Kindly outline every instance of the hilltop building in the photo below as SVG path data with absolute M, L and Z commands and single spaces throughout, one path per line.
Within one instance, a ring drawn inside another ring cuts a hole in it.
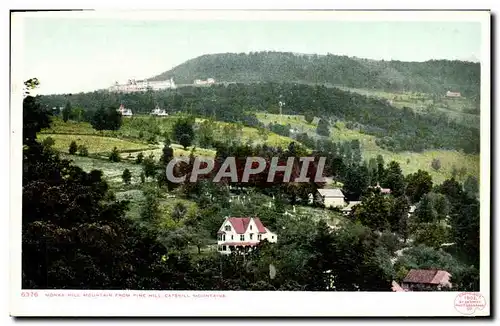
M 211 78 L 206 79 L 208 80 L 202 80 L 198 79 L 194 80 L 194 85 L 208 85 L 215 84 L 215 79 Z
M 149 90 L 176 89 L 175 81 L 171 77 L 169 80 L 157 81 L 140 80 L 130 79 L 124 84 L 120 84 L 117 82 L 107 90 L 111 92 L 120 92 L 124 93 L 139 92 L 143 92 Z

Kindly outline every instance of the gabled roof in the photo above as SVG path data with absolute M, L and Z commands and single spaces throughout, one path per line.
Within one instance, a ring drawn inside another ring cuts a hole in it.
M 432 269 L 424 270 L 426 269 L 411 269 L 403 281 L 403 283 L 408 283 L 431 284 L 439 284 L 445 280 L 449 276 L 448 272 L 442 270 Z
M 254 222 L 256 225 L 259 232 L 260 233 L 267 233 L 267 228 L 265 228 L 263 224 L 260 220 L 259 218 L 253 218 Z
M 318 189 L 318 191 L 320 194 L 322 196 L 331 198 L 332 197 L 344 198 L 344 194 L 342 193 L 341 189 L 337 188 L 334 188 L 330 189 Z
M 244 234 L 246 231 L 249 225 L 252 218 L 257 228 L 259 233 L 267 233 L 266 229 L 263 224 L 260 220 L 259 218 L 245 217 L 231 217 L 227 219 L 231 224 L 233 228 L 237 234 Z
M 230 217 L 228 220 L 231 224 L 233 227 L 236 233 L 241 234 L 245 233 L 251 218 L 247 217 Z

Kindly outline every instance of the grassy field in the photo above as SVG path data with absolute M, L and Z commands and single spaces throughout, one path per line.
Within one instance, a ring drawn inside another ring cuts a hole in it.
M 161 146 L 155 149 L 151 149 L 129 153 L 122 153 L 120 157 L 125 158 L 135 159 L 139 153 L 143 152 L 144 158 L 152 154 L 156 160 L 159 160 L 163 152 Z M 171 146 L 174 150 L 174 157 L 181 157 L 183 156 L 188 157 L 191 153 L 192 147 L 188 147 L 185 151 L 182 146 L 177 144 L 171 144 Z M 210 149 L 198 148 L 196 147 L 194 152 L 195 156 L 199 156 L 211 158 L 215 157 L 217 151 Z
M 445 95 L 438 97 L 423 93 L 402 92 L 398 93 L 393 93 L 376 90 L 359 89 L 355 88 L 337 87 L 343 90 L 360 94 L 366 96 L 378 98 L 387 100 L 389 104 L 397 108 L 407 107 L 424 114 L 429 111 L 434 111 L 444 113 L 450 119 L 458 122 L 464 125 L 480 128 L 480 116 L 477 114 L 471 114 L 469 111 L 473 109 L 474 105 L 468 98 L 446 98 Z
M 151 149 L 156 147 L 142 143 L 129 141 L 116 138 L 92 135 L 68 134 L 51 134 L 45 133 L 43 134 L 39 134 L 37 138 L 42 141 L 50 136 L 55 142 L 53 148 L 59 152 L 68 153 L 70 142 L 75 141 L 77 145 L 84 145 L 87 147 L 89 154 L 104 153 L 108 153 L 112 151 L 115 146 L 120 151 L 137 151 Z
M 136 184 L 140 182 L 140 174 L 142 171 L 142 165 L 133 164 L 128 162 L 118 162 L 116 163 L 105 160 L 87 157 L 84 157 L 73 155 L 64 154 L 60 156 L 65 159 L 72 160 L 74 164 L 82 168 L 84 171 L 89 172 L 92 170 L 102 170 L 106 180 L 113 183 L 121 183 L 123 182 L 121 177 L 124 169 L 128 168 L 131 172 L 132 176 L 131 184 Z
M 363 159 L 369 159 L 381 154 L 386 162 L 394 161 L 399 162 L 404 174 L 414 173 L 420 169 L 427 171 L 431 174 L 435 183 L 440 183 L 451 177 L 454 166 L 458 170 L 465 168 L 468 174 L 479 177 L 479 155 L 468 155 L 457 151 L 447 150 L 431 150 L 420 153 L 410 152 L 405 152 L 395 153 L 381 148 L 375 143 L 376 137 L 346 128 L 344 122 L 337 122 L 331 129 L 331 139 L 336 142 L 350 141 L 356 139 L 360 141 L 362 149 Z M 287 116 L 283 115 L 283 121 L 288 121 L 292 127 L 306 132 L 311 136 L 317 137 L 316 132 L 317 119 L 310 124 L 306 122 L 302 116 Z M 273 121 L 279 121 L 279 115 L 259 113 L 257 116 L 262 122 Z M 437 171 L 431 168 L 431 163 L 433 159 L 439 159 L 441 163 L 441 168 Z

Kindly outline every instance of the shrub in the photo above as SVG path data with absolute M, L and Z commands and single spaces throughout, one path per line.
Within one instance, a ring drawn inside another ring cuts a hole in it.
M 136 164 L 141 164 L 144 158 L 144 154 L 141 152 L 137 155 L 136 160 Z
M 52 147 L 55 143 L 54 139 L 50 137 L 47 137 L 47 138 L 43 140 L 42 144 L 46 147 Z
M 114 147 L 112 151 L 109 156 L 109 160 L 112 162 L 120 162 L 121 159 L 117 147 Z
M 78 152 L 80 156 L 84 156 L 85 157 L 89 155 L 88 150 L 86 146 L 84 145 L 79 145 L 78 148 Z
M 75 141 L 73 141 L 70 143 L 69 150 L 69 154 L 73 155 L 77 152 L 78 148 L 78 147 Z
M 129 169 L 125 169 L 122 174 L 122 178 L 124 183 L 126 184 L 130 184 L 132 175 L 131 174 L 130 170 Z
M 441 168 L 441 163 L 439 159 L 436 158 L 432 160 L 431 165 L 432 168 L 437 171 Z

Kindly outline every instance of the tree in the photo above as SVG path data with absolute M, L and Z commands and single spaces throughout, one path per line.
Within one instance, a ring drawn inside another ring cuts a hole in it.
M 408 198 L 404 196 L 394 198 L 391 209 L 388 219 L 392 232 L 398 233 L 403 239 L 405 243 L 409 235 L 408 222 L 408 216 L 409 208 L 410 204 Z
M 96 110 L 91 120 L 91 124 L 94 129 L 99 130 L 119 130 L 122 124 L 122 118 L 121 113 L 112 107 L 106 109 L 102 106 L 97 110 Z
M 431 165 L 432 168 L 437 171 L 441 168 L 441 163 L 439 159 L 436 158 L 432 160 Z
M 111 130 L 119 130 L 122 124 L 122 117 L 121 113 L 116 110 L 115 108 L 111 107 L 109 107 L 106 112 L 106 128 L 104 129 Z
M 78 149 L 78 147 L 75 141 L 72 141 L 70 144 L 68 152 L 72 155 L 76 154 L 76 153 Z
M 146 178 L 153 177 L 155 177 L 156 173 L 156 164 L 154 159 L 154 155 L 151 153 L 148 157 L 144 158 L 143 163 L 143 172 Z
M 432 248 L 438 249 L 445 243 L 449 242 L 449 231 L 446 225 L 440 222 L 433 222 L 429 223 L 419 223 L 414 226 L 413 232 L 415 240 L 415 244 L 422 244 Z
M 469 175 L 465 181 L 464 184 L 464 190 L 468 195 L 474 197 L 475 195 L 476 197 L 479 192 L 479 184 L 477 178 L 473 176 Z
M 380 183 L 384 183 L 382 182 L 384 181 L 386 176 L 385 165 L 384 161 L 383 156 L 379 154 L 376 159 L 377 163 L 377 179 L 376 181 Z
M 374 193 L 363 200 L 361 204 L 357 205 L 354 211 L 354 218 L 359 221 L 363 225 L 375 230 L 383 231 L 391 228 L 388 219 L 391 213 L 391 209 L 392 205 L 389 198 L 379 193 Z
M 124 169 L 123 173 L 122 174 L 122 179 L 125 184 L 130 184 L 132 175 L 129 169 Z
M 140 216 L 144 221 L 155 224 L 159 219 L 161 214 L 159 204 L 158 197 L 158 193 L 152 188 L 147 188 L 144 192 L 145 199 L 141 207 Z
M 307 112 L 304 114 L 304 118 L 306 122 L 310 124 L 311 123 L 313 122 L 314 118 L 314 114 L 311 112 Z
M 399 163 L 395 162 L 396 161 L 391 161 L 388 166 L 387 170 L 385 172 L 385 179 L 383 185 L 391 189 L 391 193 L 395 196 L 400 196 L 404 194 L 404 186 L 405 188 L 404 178 Z
M 173 127 L 173 138 L 186 149 L 187 147 L 191 145 L 194 139 L 194 118 L 191 116 L 182 116 L 176 120 Z
M 121 160 L 121 158 L 118 150 L 117 147 L 114 147 L 109 156 L 109 160 L 112 162 L 120 162 Z
M 180 145 L 182 145 L 185 151 L 189 146 L 193 145 L 192 144 L 192 139 L 189 135 L 185 134 L 184 134 L 180 136 L 179 141 Z
M 165 144 L 162 151 L 162 156 L 160 159 L 160 163 L 161 163 L 165 166 L 167 166 L 170 161 L 174 158 L 174 151 L 170 145 Z
M 368 170 L 365 166 L 359 165 L 353 165 L 347 168 L 346 175 L 345 175 L 343 188 L 348 195 L 354 197 L 359 197 L 367 188 L 369 184 L 368 175 Z
M 214 140 L 214 132 L 213 128 L 214 122 L 210 120 L 207 119 L 200 124 L 196 134 L 197 134 L 198 142 L 199 146 L 204 148 L 208 148 L 209 147 L 213 144 Z
M 48 148 L 52 147 L 55 143 L 54 139 L 53 138 L 49 136 L 50 137 L 45 138 L 42 143 L 43 145 L 44 146 Z
M 323 118 L 321 118 L 318 123 L 318 125 L 316 131 L 318 135 L 328 137 L 330 136 L 330 129 L 329 131 L 330 126 L 328 122 L 328 121 Z
M 88 150 L 86 146 L 84 145 L 79 145 L 78 148 L 78 152 L 80 156 L 82 156 L 87 157 L 89 153 L 88 154 Z
M 141 152 L 137 155 L 136 160 L 136 164 L 141 164 L 144 158 L 144 154 Z
M 416 173 L 410 174 L 406 177 L 406 194 L 410 199 L 412 203 L 417 203 L 422 197 L 424 195 L 428 193 L 432 190 L 433 184 L 431 175 L 427 171 L 419 170 Z
M 177 202 L 174 207 L 172 211 L 172 219 L 177 222 L 178 222 L 184 218 L 187 212 L 187 208 L 186 207 L 183 203 L 179 202 Z
M 68 101 L 65 106 L 63 110 L 62 111 L 63 121 L 66 122 L 70 119 L 70 116 L 72 111 L 70 102 Z

